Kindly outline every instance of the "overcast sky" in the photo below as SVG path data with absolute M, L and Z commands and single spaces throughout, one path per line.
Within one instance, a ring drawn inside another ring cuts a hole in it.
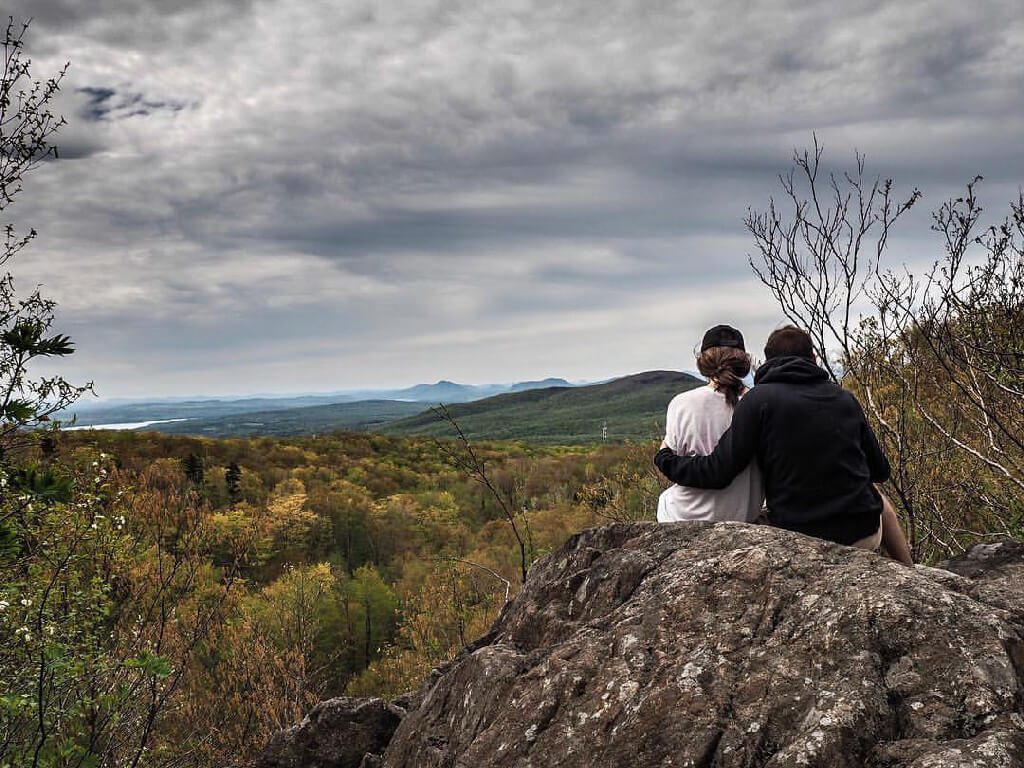
M 923 191 L 922 211 L 899 231 L 892 258 L 922 259 L 940 246 L 928 229 L 927 211 L 979 173 L 988 210 L 1000 212 L 1024 180 L 1024 21 L 1018 0 L 847 2 L 508 0 L 175 0 L 14 0 L 13 14 L 34 17 L 27 41 L 35 75 L 45 77 L 70 60 L 59 104 L 69 123 L 59 136 L 62 158 L 37 171 L 8 215 L 41 236 L 12 266 L 20 286 L 41 282 L 60 305 L 58 329 L 73 336 L 79 351 L 59 369 L 72 380 L 93 379 L 102 397 L 314 391 L 451 379 L 479 383 L 556 376 L 595 379 L 655 368 L 691 369 L 693 348 L 706 326 L 725 321 L 741 327 L 754 349 L 783 318 L 746 266 L 752 243 L 741 222 L 748 207 L 764 208 L 793 154 L 817 132 L 831 161 L 848 166 L 856 147 L 867 154 L 869 170 L 896 178 L 897 189 Z

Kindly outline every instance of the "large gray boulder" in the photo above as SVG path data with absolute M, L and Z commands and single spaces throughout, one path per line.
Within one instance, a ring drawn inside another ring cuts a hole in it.
M 372 768 L 377 764 L 373 758 L 385 749 L 405 712 L 401 707 L 378 698 L 361 699 L 341 697 L 324 701 L 314 707 L 300 723 L 277 734 L 249 768 Z
M 617 525 L 583 532 L 534 568 L 521 594 L 508 606 L 480 646 L 463 653 L 424 686 L 419 706 L 404 717 L 383 755 L 386 768 L 475 768 L 681 766 L 727 768 L 745 766 L 873 766 L 877 768 L 1024 767 L 1024 546 L 1008 541 L 935 568 L 906 568 L 878 556 L 766 527 L 731 524 Z
M 970 583 L 961 584 L 961 589 L 979 601 L 1006 609 L 1020 616 L 1024 616 L 1024 542 L 1012 540 L 1004 540 L 975 546 L 959 558 L 939 563 L 938 567 L 970 579 Z

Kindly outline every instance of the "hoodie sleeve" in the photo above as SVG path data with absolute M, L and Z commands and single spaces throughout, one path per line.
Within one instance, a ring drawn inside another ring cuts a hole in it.
M 870 425 L 859 401 L 853 394 L 848 394 L 855 404 L 861 418 L 860 433 L 860 442 L 868 466 L 871 482 L 880 483 L 887 481 L 891 474 L 891 466 L 873 430 Z
M 873 483 L 880 483 L 888 480 L 891 473 L 890 463 L 880 445 L 874 432 L 865 419 L 862 424 L 861 431 L 861 442 Z
M 713 453 L 708 456 L 678 456 L 670 448 L 662 448 L 656 455 L 654 461 L 659 470 L 670 480 L 680 485 L 708 489 L 721 489 L 727 487 L 750 463 L 754 458 L 760 435 L 760 411 L 755 399 L 748 395 L 735 406 L 731 427 L 722 435 Z

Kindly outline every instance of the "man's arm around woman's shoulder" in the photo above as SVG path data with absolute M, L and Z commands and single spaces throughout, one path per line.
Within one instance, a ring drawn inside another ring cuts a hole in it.
M 722 435 L 714 451 L 709 456 L 677 456 L 671 448 L 664 445 L 655 456 L 654 463 L 668 479 L 680 485 L 708 489 L 723 489 L 753 461 L 760 436 L 760 409 L 758 398 L 754 397 L 756 390 L 752 390 L 736 406 L 730 428 Z

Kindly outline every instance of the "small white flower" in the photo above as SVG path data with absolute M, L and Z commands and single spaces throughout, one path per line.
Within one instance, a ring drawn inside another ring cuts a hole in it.
M 0 611 L 2 611 L 9 607 L 10 603 L 6 600 L 0 600 Z
M 27 598 L 22 598 L 20 601 L 21 605 L 25 606 L 26 607 L 30 607 L 32 604 L 32 600 Z
M 91 466 L 94 467 L 98 467 L 99 465 L 98 461 L 93 461 Z
M 53 636 L 55 633 L 55 627 L 52 625 L 50 625 L 46 627 L 46 631 L 48 635 Z

